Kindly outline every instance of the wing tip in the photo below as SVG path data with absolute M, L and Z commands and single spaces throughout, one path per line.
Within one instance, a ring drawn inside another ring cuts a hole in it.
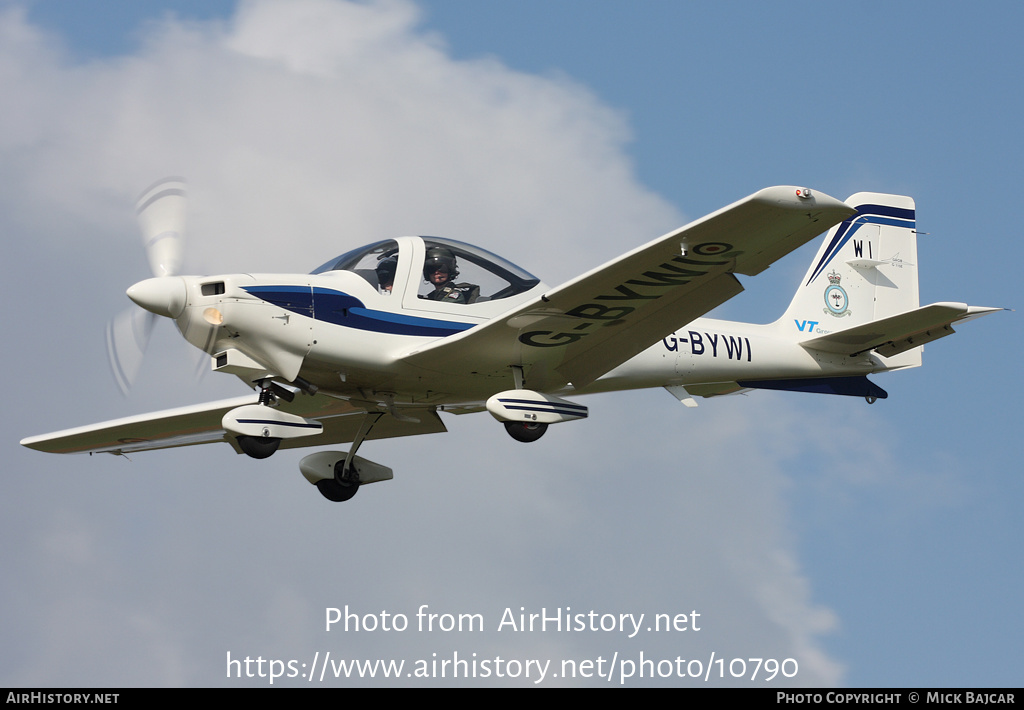
M 792 185 L 783 185 L 764 188 L 753 194 L 750 199 L 760 202 L 800 210 L 811 209 L 818 213 L 825 211 L 835 213 L 837 222 L 856 213 L 856 209 L 847 203 L 823 192 L 804 187 Z

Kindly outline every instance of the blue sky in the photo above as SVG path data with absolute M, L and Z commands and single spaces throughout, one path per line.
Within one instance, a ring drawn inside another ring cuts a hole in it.
M 278 477 L 215 449 L 141 454 L 132 461 L 46 458 L 13 443 L 25 435 L 242 392 L 241 384 L 210 376 L 193 386 L 173 333 L 156 334 L 154 362 L 129 400 L 121 399 L 106 371 L 99 333 L 145 265 L 132 230 L 131 197 L 160 175 L 183 172 L 194 193 L 193 263 L 221 270 L 309 269 L 341 251 L 399 232 L 439 233 L 487 246 L 554 283 L 769 184 L 804 184 L 842 198 L 861 189 L 912 195 L 917 200 L 922 300 L 1017 308 L 1014 267 L 1022 251 L 1013 221 L 1021 183 L 1019 6 L 989 2 L 982 13 L 958 3 L 840 4 L 624 2 L 379 2 L 362 15 L 346 3 L 120 2 L 1 2 L 10 111 L 0 144 L 3 226 L 14 262 L 26 265 L 4 288 L 10 304 L 44 272 L 79 298 L 39 294 L 47 326 L 20 313 L 5 315 L 5 358 L 19 374 L 5 408 L 4 535 L 23 542 L 4 551 L 3 607 L 23 612 L 0 627 L 6 640 L 0 674 L 5 685 L 223 685 L 223 653 L 305 654 L 351 642 L 353 655 L 402 655 L 410 638 L 318 636 L 323 606 L 349 602 L 408 610 L 420 602 L 460 609 L 566 605 L 614 611 L 703 608 L 708 630 L 657 651 L 799 658 L 804 683 L 864 686 L 1016 686 L 1021 655 L 1020 466 L 1012 357 L 1022 346 L 1018 313 L 991 315 L 926 348 L 924 368 L 878 378 L 891 397 L 869 408 L 862 401 L 764 392 L 685 410 L 660 391 L 591 399 L 592 421 L 492 461 L 494 423 L 481 417 L 453 420 L 448 435 L 377 446 L 372 457 L 396 468 L 396 480 L 339 512 L 305 489 L 293 460 L 274 456 Z M 782 313 L 814 247 L 775 265 L 718 313 L 723 318 L 768 322 Z M 535 654 L 554 639 L 490 637 L 471 648 Z M 418 113 L 445 116 L 463 140 L 432 128 L 447 152 L 424 147 Z M 557 652 L 572 655 L 630 650 L 615 640 L 587 638 Z M 99 634 L 108 659 L 73 665 Z M 426 475 L 430 455 L 451 454 L 447 475 Z M 429 638 L 414 644 L 421 652 L 455 642 Z M 341 558 L 332 553 L 339 539 L 360 541 Z M 324 546 L 323 554 L 293 552 L 312 540 Z M 638 482 L 615 486 L 614 467 Z

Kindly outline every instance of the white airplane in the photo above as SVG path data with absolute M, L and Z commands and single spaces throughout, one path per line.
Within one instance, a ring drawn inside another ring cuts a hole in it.
M 519 442 L 535 441 L 553 424 L 586 418 L 588 408 L 566 397 L 626 389 L 664 387 L 690 408 L 696 399 L 762 388 L 859 396 L 871 402 L 888 395 L 866 375 L 921 365 L 922 344 L 953 333 L 952 325 L 1002 309 L 943 302 L 919 307 L 915 207 L 910 197 L 859 192 L 845 202 L 802 187 L 770 187 L 643 245 L 554 289 L 489 251 L 460 242 L 432 237 L 401 237 L 354 249 L 307 274 L 179 275 L 185 195 L 179 179 L 154 184 L 140 199 L 138 210 L 154 276 L 127 289 L 128 297 L 145 310 L 116 320 L 107 341 L 121 386 L 129 386 L 141 352 L 131 343 L 145 340 L 154 314 L 173 319 L 186 340 L 212 357 L 212 370 L 236 375 L 258 394 L 136 416 L 24 439 L 22 445 L 44 452 L 117 454 L 222 441 L 257 459 L 281 449 L 351 442 L 349 451 L 324 451 L 302 458 L 299 470 L 329 501 L 349 500 L 363 485 L 393 478 L 391 469 L 355 455 L 363 441 L 447 431 L 438 412 L 461 414 L 488 410 Z M 752 276 L 827 229 L 826 237 L 786 312 L 774 323 L 758 325 L 700 317 L 743 290 L 736 274 Z

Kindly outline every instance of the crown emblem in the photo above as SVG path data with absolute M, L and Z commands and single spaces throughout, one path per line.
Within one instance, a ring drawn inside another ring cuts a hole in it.
M 841 280 L 841 275 L 835 271 L 831 271 L 827 276 L 828 279 L 831 285 L 838 285 Z

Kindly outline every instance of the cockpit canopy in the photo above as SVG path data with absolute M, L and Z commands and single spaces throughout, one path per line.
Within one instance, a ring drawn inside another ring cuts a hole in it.
M 410 284 L 418 282 L 419 296 L 424 297 L 434 289 L 423 273 L 425 258 L 440 251 L 453 256 L 457 275 L 454 280 L 474 287 L 471 303 L 490 301 L 506 298 L 528 291 L 539 283 L 538 279 L 510 262 L 481 248 L 455 240 L 432 237 L 412 237 L 377 242 L 348 252 L 331 260 L 314 270 L 312 274 L 322 274 L 334 271 L 349 271 L 358 275 L 382 292 L 390 292 L 395 274 L 409 273 Z M 410 271 L 403 271 L 400 262 L 405 259 L 416 260 Z

